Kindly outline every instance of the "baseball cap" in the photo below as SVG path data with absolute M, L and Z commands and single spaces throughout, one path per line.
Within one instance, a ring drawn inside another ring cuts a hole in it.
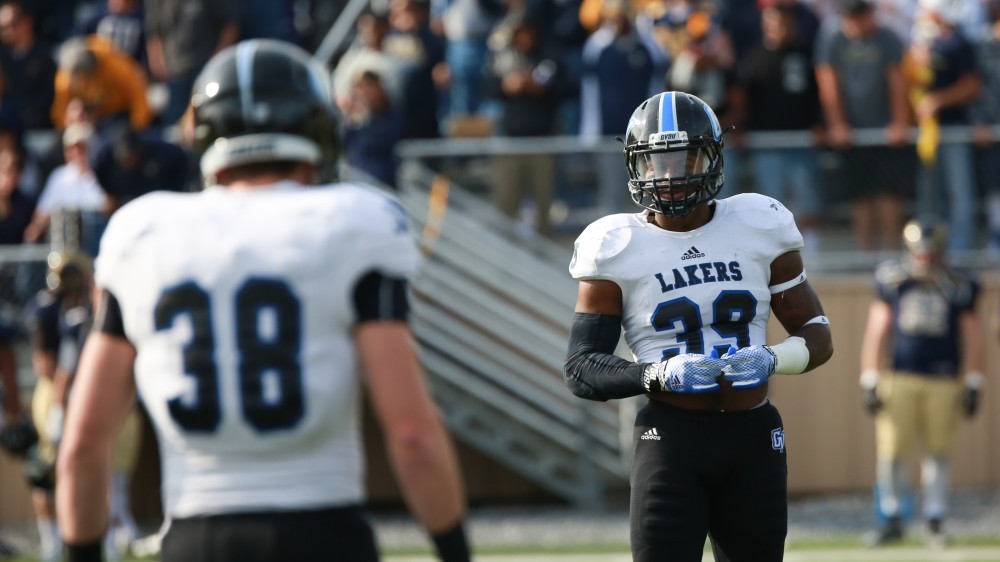
M 79 144 L 85 144 L 89 142 L 94 133 L 94 129 L 91 125 L 83 123 L 75 123 L 67 127 L 63 135 L 62 141 L 64 147 L 73 146 Z

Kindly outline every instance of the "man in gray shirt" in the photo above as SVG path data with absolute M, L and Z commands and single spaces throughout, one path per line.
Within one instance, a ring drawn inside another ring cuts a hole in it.
M 895 252 L 899 247 L 905 196 L 913 191 L 916 163 L 912 148 L 904 144 L 909 123 L 907 99 L 901 65 L 903 48 L 897 35 L 876 23 L 874 7 L 869 0 L 846 0 L 842 2 L 840 25 L 824 29 L 817 39 L 815 50 L 816 73 L 822 107 L 827 127 L 829 145 L 835 149 L 839 157 L 839 186 L 851 204 L 852 227 L 857 246 L 864 251 L 884 250 Z M 860 128 L 885 128 L 885 145 L 856 146 L 853 131 Z M 876 231 L 880 234 L 881 244 L 877 243 Z
M 238 6 L 235 0 L 146 0 L 145 5 L 146 16 L 147 52 L 150 71 L 154 80 L 165 81 L 169 89 L 169 101 L 161 113 L 163 125 L 172 125 L 182 116 L 188 105 L 194 80 L 206 62 L 216 53 L 237 41 L 240 35 Z

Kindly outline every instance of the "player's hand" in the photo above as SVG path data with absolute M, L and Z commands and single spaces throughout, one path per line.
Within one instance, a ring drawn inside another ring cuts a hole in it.
M 875 388 L 870 388 L 868 389 L 863 389 L 862 394 L 862 402 L 863 406 L 867 412 L 873 415 L 877 414 L 881 409 L 883 405 L 881 400 L 879 397 Z
M 36 444 L 38 440 L 38 435 L 33 425 L 30 420 L 25 418 L 6 425 L 0 430 L 0 446 L 9 453 L 16 456 L 24 456 L 32 446 Z
M 732 382 L 734 388 L 742 389 L 758 387 L 764 384 L 775 371 L 776 362 L 774 353 L 766 346 L 754 345 L 737 350 L 733 345 L 722 359 L 725 363 L 723 374 L 725 380 Z
M 695 394 L 719 391 L 720 386 L 716 380 L 722 373 L 725 362 L 717 357 L 713 357 L 699 354 L 681 354 L 664 361 L 647 365 L 644 381 L 644 385 L 647 391 L 661 390 L 670 392 Z
M 980 392 L 978 388 L 966 387 L 963 392 L 962 397 L 962 404 L 965 415 L 969 418 L 974 417 L 978 409 L 980 398 Z
M 45 429 L 47 439 L 54 443 L 61 441 L 63 431 L 63 426 L 65 414 L 64 408 L 59 405 L 52 405 L 49 410 L 46 420 Z
M 977 413 L 980 400 L 981 390 L 984 385 L 984 377 L 982 373 L 977 371 L 973 371 L 965 374 L 964 379 L 965 388 L 962 395 L 962 406 L 966 417 L 971 418 Z
M 864 368 L 859 377 L 859 385 L 862 390 L 862 404 L 865 410 L 872 415 L 876 414 L 882 409 L 883 404 L 877 392 L 877 386 L 880 375 L 878 369 L 874 368 Z

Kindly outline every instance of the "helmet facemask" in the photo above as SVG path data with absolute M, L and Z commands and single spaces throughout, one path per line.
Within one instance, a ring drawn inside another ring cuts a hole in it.
M 636 204 L 649 210 L 673 217 L 685 216 L 702 204 L 714 198 L 721 189 L 724 181 L 722 147 L 721 142 L 696 138 L 689 141 L 682 131 L 652 134 L 648 142 L 638 142 L 625 148 L 626 164 L 630 176 L 629 185 L 631 198 Z
M 906 269 L 914 276 L 920 278 L 930 278 L 943 264 L 947 248 L 948 236 L 947 226 L 933 219 L 922 218 L 911 220 L 905 225 L 903 233 L 903 240 L 906 251 L 904 262 Z

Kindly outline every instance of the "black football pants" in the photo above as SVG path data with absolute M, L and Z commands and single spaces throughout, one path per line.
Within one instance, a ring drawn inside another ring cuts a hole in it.
M 770 402 L 747 412 L 711 412 L 687 410 L 651 401 L 637 415 L 634 431 L 635 452 L 631 472 L 631 496 L 630 523 L 633 560 L 637 562 L 701 562 L 708 533 L 730 562 L 781 562 L 787 530 L 787 468 L 782 421 L 776 408 Z
M 291 561 L 330 562 L 375 562 L 379 560 L 374 533 L 363 512 L 358 506 L 308 511 L 247 513 L 177 519 L 173 520 L 163 542 L 161 562 L 287 562 Z

